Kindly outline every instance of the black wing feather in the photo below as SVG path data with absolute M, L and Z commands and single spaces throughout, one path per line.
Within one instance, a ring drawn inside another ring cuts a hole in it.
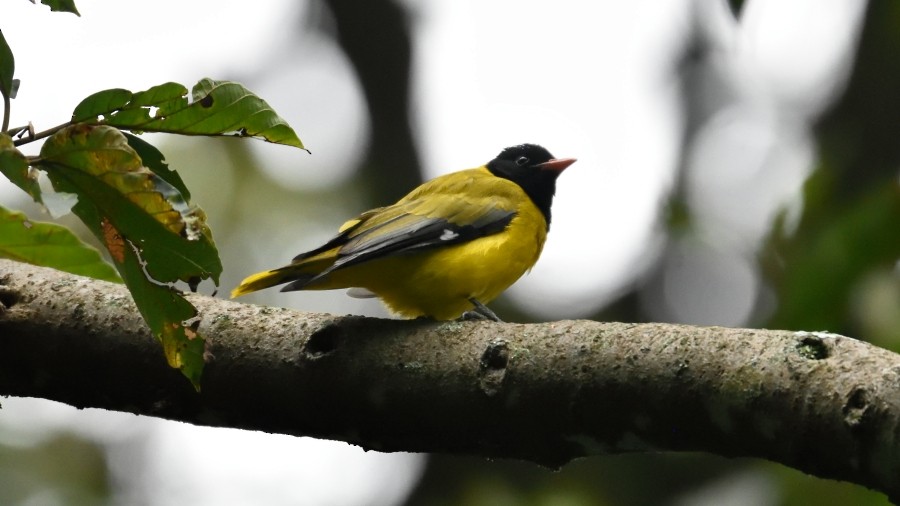
M 474 222 L 465 224 L 456 224 L 444 218 L 415 216 L 410 214 L 405 214 L 366 230 L 352 237 L 344 234 L 329 242 L 335 248 L 342 240 L 346 242 L 339 250 L 337 260 L 329 267 L 307 282 L 312 282 L 325 276 L 336 269 L 347 267 L 382 257 L 466 242 L 503 231 L 516 215 L 515 211 L 496 208 L 492 208 L 479 217 Z M 384 233 L 382 229 L 398 220 L 404 218 L 411 220 L 409 224 Z

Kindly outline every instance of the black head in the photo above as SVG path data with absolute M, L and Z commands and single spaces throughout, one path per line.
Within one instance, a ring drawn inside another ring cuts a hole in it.
M 556 179 L 563 170 L 577 160 L 570 158 L 556 159 L 543 147 L 533 144 L 522 144 L 504 149 L 499 155 L 487 164 L 488 170 L 496 176 L 508 179 L 518 184 L 545 216 L 548 228 L 551 220 L 551 214 L 550 209 L 555 191 Z

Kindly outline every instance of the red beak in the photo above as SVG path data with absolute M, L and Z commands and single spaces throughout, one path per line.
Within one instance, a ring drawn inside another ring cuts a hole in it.
M 536 165 L 539 169 L 544 170 L 549 170 L 557 172 L 561 172 L 572 164 L 578 160 L 574 158 L 561 158 L 559 159 L 552 159 L 546 162 Z

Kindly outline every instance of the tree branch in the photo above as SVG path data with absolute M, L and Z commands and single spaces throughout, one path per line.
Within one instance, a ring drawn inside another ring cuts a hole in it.
M 670 325 L 565 321 L 531 325 L 467 322 L 398 321 L 304 313 L 191 296 L 204 318 L 199 328 L 210 340 L 211 356 L 199 395 L 177 372 L 166 367 L 160 348 L 146 329 L 124 287 L 0 259 L 0 394 L 48 398 L 80 407 L 97 407 L 215 426 L 224 426 L 340 440 L 381 451 L 447 452 L 524 459 L 555 467 L 584 455 L 652 451 L 701 451 L 732 457 L 756 457 L 776 461 L 817 476 L 855 482 L 900 497 L 900 356 L 863 342 L 833 334 Z

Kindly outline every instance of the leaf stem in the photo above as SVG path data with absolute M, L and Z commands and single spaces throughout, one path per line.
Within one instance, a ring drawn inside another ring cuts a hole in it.
M 5 132 L 9 126 L 10 114 L 10 110 L 11 104 L 9 96 L 5 93 L 3 93 L 4 110 L 3 115 L 2 128 L 0 128 L 0 132 Z
M 34 133 L 22 138 L 14 140 L 14 145 L 18 146 L 32 142 L 52 135 L 62 129 L 72 125 L 71 121 L 48 129 L 43 131 Z

